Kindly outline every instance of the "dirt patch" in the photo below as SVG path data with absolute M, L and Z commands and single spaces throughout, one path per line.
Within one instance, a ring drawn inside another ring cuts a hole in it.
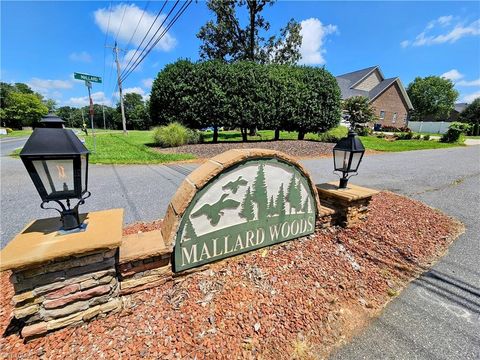
M 312 157 L 331 156 L 333 147 L 336 145 L 332 143 L 325 143 L 314 141 L 285 140 L 281 141 L 275 141 L 239 142 L 226 142 L 214 144 L 210 143 L 190 145 L 186 145 L 172 148 L 155 148 L 156 151 L 163 153 L 192 154 L 201 159 L 206 158 L 210 158 L 222 153 L 231 149 L 240 149 L 259 148 L 280 151 L 295 157 L 305 158 Z
M 22 359 L 42 357 L 52 359 L 77 358 L 116 358 L 120 357 L 166 359 L 234 359 L 238 358 L 289 359 L 311 359 L 325 357 L 336 346 L 346 341 L 374 316 L 414 278 L 424 271 L 445 252 L 448 246 L 462 230 L 461 224 L 420 202 L 384 191 L 373 198 L 369 217 L 366 222 L 350 229 L 335 228 L 319 231 L 314 235 L 260 250 L 214 264 L 208 270 L 195 273 L 149 290 L 124 297 L 125 308 L 120 312 L 103 319 L 95 320 L 81 327 L 64 329 L 25 344 L 17 334 L 0 339 L 0 353 L 7 358 Z M 12 317 L 11 287 L 8 281 L 8 273 L 2 273 L 0 280 L 2 291 L 0 299 L 0 327 L 4 332 Z
M 162 226 L 163 220 L 155 220 L 157 221 L 149 222 L 138 222 L 127 225 L 123 230 L 123 236 L 127 235 L 139 233 L 143 232 L 147 232 L 155 230 L 159 230 Z

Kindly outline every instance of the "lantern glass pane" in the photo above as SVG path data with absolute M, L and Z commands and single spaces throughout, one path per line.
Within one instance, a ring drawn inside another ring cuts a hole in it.
M 81 183 L 82 193 L 86 191 L 87 181 L 87 157 L 86 155 L 82 155 L 81 158 Z
M 357 152 L 352 154 L 351 171 L 357 171 L 360 161 L 362 157 L 363 152 Z
M 57 159 L 53 160 L 35 160 L 32 162 L 43 184 L 48 196 L 74 192 L 73 163 L 71 159 Z
M 334 160 L 335 170 L 346 172 L 348 171 L 348 168 L 350 153 L 349 151 L 338 150 L 334 150 Z

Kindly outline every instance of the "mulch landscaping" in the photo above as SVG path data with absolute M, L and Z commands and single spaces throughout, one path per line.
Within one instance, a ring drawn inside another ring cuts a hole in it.
M 20 359 L 44 358 L 53 359 L 78 358 L 217 359 L 255 358 L 272 359 L 310 359 L 326 357 L 334 348 L 346 341 L 381 311 L 388 301 L 398 295 L 408 282 L 424 271 L 445 252 L 449 245 L 463 229 L 460 223 L 420 202 L 387 192 L 383 192 L 373 197 L 369 219 L 364 223 L 349 229 L 337 228 L 321 230 L 307 238 L 290 241 L 213 264 L 206 270 L 182 277 L 155 288 L 124 297 L 124 307 L 121 312 L 95 320 L 81 327 L 64 329 L 26 343 L 16 334 L 0 338 L 0 353 L 3 358 Z M 11 296 L 13 292 L 8 280 L 9 273 L 2 273 L 0 280 L 2 291 L 0 298 L 0 327 L 4 332 L 12 318 Z M 129 231 L 144 231 L 135 224 Z M 158 224 L 154 225 L 147 229 L 158 228 Z
M 170 148 L 155 148 L 156 151 L 163 153 L 188 154 L 192 154 L 199 158 L 210 158 L 234 148 L 240 149 L 259 148 L 280 151 L 292 156 L 302 158 L 327 156 L 331 156 L 334 143 L 324 143 L 316 141 L 280 140 L 282 141 L 265 141 L 243 142 L 235 142 L 209 143 L 190 145 L 186 145 Z

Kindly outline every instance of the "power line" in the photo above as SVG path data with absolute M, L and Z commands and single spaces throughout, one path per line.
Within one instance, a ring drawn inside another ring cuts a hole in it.
M 180 0 L 177 0 L 173 6 L 165 17 L 160 25 L 148 42 L 142 50 L 140 54 L 138 56 L 130 66 L 130 68 L 126 67 L 125 68 L 122 74 L 122 78 L 123 77 L 132 69 L 139 60 L 145 52 L 158 33 L 162 28 L 164 24 L 170 16 L 171 14 L 178 4 Z
M 128 42 L 126 46 L 125 45 L 125 49 L 127 49 L 136 33 L 141 22 L 147 9 L 150 2 L 151 1 L 147 1 L 146 5 L 144 6 L 142 14 L 131 37 Z
M 109 7 L 109 14 L 107 26 L 107 30 L 105 34 L 104 44 L 103 53 L 104 53 L 103 60 L 103 76 L 102 74 L 103 84 L 102 89 L 105 97 L 105 85 L 106 87 L 105 80 L 106 60 L 106 48 L 107 40 L 109 29 L 111 14 L 111 7 L 112 3 L 110 0 Z
M 124 9 L 122 17 L 121 22 L 117 31 L 117 33 L 115 39 L 115 43 L 117 42 L 118 36 L 123 23 L 126 11 L 127 5 L 124 5 Z
M 130 64 L 131 64 L 132 60 L 138 52 L 140 49 L 151 30 L 153 26 L 157 20 L 164 8 L 167 3 L 167 1 L 164 1 L 164 3 L 161 8 L 158 12 L 154 20 L 150 26 L 148 30 L 144 36 L 142 40 L 135 51 L 132 57 L 131 56 L 127 64 L 124 69 L 127 69 Z
M 165 35 L 176 22 L 178 19 L 185 11 L 192 2 L 194 0 L 190 0 L 187 2 L 185 2 L 175 15 L 168 25 L 164 29 L 164 30 L 158 37 L 152 45 L 142 57 L 137 58 L 136 62 L 127 70 L 124 73 L 122 80 L 123 81 L 132 73 L 145 58 Z M 178 2 L 175 5 L 171 10 L 165 19 L 167 19 Z

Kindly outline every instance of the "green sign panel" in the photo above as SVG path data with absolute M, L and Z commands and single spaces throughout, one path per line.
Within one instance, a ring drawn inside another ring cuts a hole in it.
M 74 78 L 79 80 L 83 80 L 98 83 L 102 83 L 102 81 L 101 77 L 80 73 L 75 72 L 74 74 Z
M 173 271 L 178 272 L 249 251 L 314 233 L 315 226 L 316 202 L 308 179 L 292 164 L 274 159 L 252 159 L 227 170 L 195 195 L 182 217 L 175 241 Z

